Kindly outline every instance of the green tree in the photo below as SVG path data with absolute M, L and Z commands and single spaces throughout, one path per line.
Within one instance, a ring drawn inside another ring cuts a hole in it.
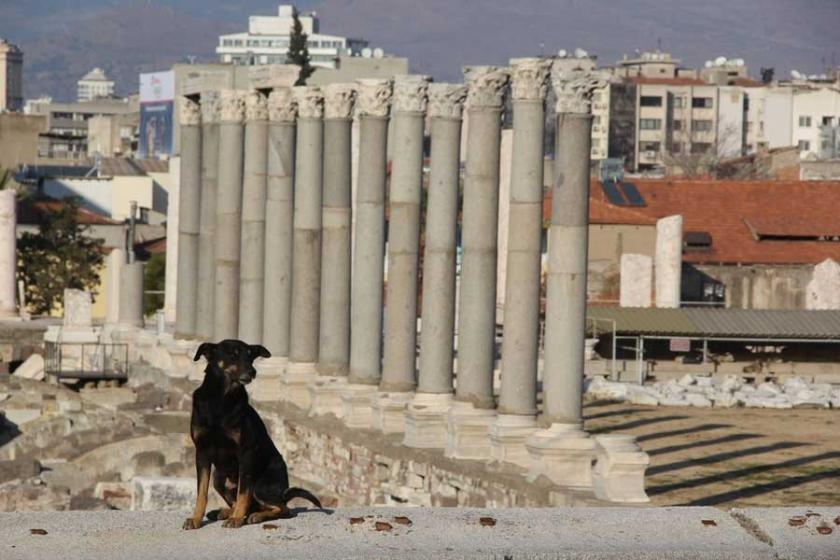
M 287 59 L 287 63 L 297 65 L 301 68 L 298 79 L 295 85 L 305 85 L 307 80 L 315 70 L 310 64 L 311 60 L 307 47 L 308 36 L 303 30 L 297 9 L 293 10 L 293 24 L 291 30 Z
M 23 232 L 18 242 L 18 279 L 24 281 L 27 305 L 33 314 L 49 314 L 63 299 L 63 289 L 91 290 L 98 286 L 100 278 L 99 271 L 104 261 L 104 241 L 87 235 L 88 227 L 78 224 L 79 200 L 70 196 L 56 210 L 46 211 L 41 215 L 37 233 Z
M 144 271 L 144 289 L 148 291 L 163 291 L 165 288 L 165 271 L 166 261 L 164 253 L 153 253 L 145 264 Z M 147 294 L 144 300 L 144 313 L 147 317 L 153 314 L 164 306 L 164 295 L 156 293 L 154 294 Z

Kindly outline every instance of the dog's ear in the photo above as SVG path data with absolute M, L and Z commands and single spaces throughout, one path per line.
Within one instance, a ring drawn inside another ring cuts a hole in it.
M 264 346 L 260 345 L 250 345 L 249 347 L 251 355 L 255 358 L 267 358 L 272 357 L 270 353 Z
M 212 351 L 217 345 L 214 343 L 205 342 L 200 345 L 197 350 L 193 361 L 198 361 L 203 356 L 209 359 L 209 355 Z

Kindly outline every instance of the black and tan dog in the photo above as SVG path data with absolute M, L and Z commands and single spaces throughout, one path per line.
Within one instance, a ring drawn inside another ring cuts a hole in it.
M 212 466 L 214 488 L 229 506 L 218 512 L 217 518 L 224 521 L 223 527 L 233 528 L 283 517 L 289 514 L 287 503 L 294 498 L 305 498 L 321 509 L 320 501 L 308 491 L 298 488 L 290 488 L 286 464 L 270 438 L 263 421 L 250 405 L 245 387 L 257 374 L 252 362 L 259 357 L 270 357 L 269 352 L 262 346 L 252 345 L 236 340 L 225 340 L 217 344 L 203 342 L 197 350 L 195 361 L 205 356 L 208 362 L 203 383 L 194 393 L 190 433 L 196 448 L 196 466 L 198 482 L 197 498 L 194 513 L 184 522 L 183 529 L 198 529 L 205 514 Z

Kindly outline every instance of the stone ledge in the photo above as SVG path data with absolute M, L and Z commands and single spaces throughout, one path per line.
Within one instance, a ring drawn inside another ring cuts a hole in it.
M 555 508 L 547 509 L 373 508 L 338 509 L 331 515 L 309 510 L 292 519 L 274 521 L 275 529 L 250 525 L 238 530 L 223 529 L 219 523 L 211 523 L 197 531 L 184 532 L 180 527 L 188 512 L 76 512 L 0 514 L 0 556 L 6 560 L 57 558 L 166 558 L 211 560 L 217 558 L 293 559 L 298 558 L 496 558 L 635 559 L 696 558 L 737 559 L 835 559 L 840 548 L 840 528 L 832 522 L 840 513 L 840 508 L 771 508 L 724 511 L 708 507 L 678 508 Z M 833 527 L 832 533 L 824 536 L 809 526 L 791 527 L 786 520 L 809 511 L 816 512 Z M 391 530 L 376 531 L 376 521 L 390 523 Z M 394 521 L 395 516 L 406 516 L 412 524 L 404 525 Z M 492 517 L 496 525 L 482 526 L 481 517 Z M 43 529 L 47 535 L 31 535 L 30 529 Z M 350 523 L 353 517 L 363 519 L 358 523 Z

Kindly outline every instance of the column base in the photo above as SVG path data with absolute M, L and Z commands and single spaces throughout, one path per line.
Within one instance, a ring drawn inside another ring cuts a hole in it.
M 535 416 L 523 415 L 499 414 L 494 422 L 490 427 L 488 432 L 491 449 L 491 456 L 494 461 L 512 463 L 526 468 L 530 466 L 530 456 L 525 446 L 526 440 L 538 429 Z
M 309 409 L 311 403 L 308 385 L 316 375 L 316 364 L 313 362 L 299 362 L 289 361 L 285 369 L 280 376 L 281 400 L 287 402 L 305 410 Z
M 594 437 L 597 443 L 597 461 L 593 470 L 593 487 L 596 497 L 603 500 L 620 503 L 646 503 L 650 501 L 645 491 L 644 484 L 644 473 L 650 462 L 648 454 L 643 452 L 632 435 L 620 434 L 609 434 Z
M 340 395 L 343 388 L 347 386 L 347 377 L 341 377 L 318 375 L 309 383 L 308 387 L 310 398 L 309 416 L 332 414 L 341 419 L 343 412 L 343 406 Z
M 528 480 L 532 481 L 543 475 L 556 484 L 573 489 L 591 489 L 593 485 L 592 464 L 596 456 L 596 440 L 583 430 L 580 423 L 569 424 L 555 423 L 548 429 L 536 431 L 526 440 L 525 445 L 531 458 Z
M 359 428 L 366 429 L 371 427 L 372 423 L 372 409 L 373 403 L 378 393 L 377 385 L 355 384 L 351 383 L 345 385 L 340 393 L 340 397 L 342 404 L 342 419 L 344 424 L 349 428 Z
M 257 402 L 271 402 L 281 400 L 282 391 L 280 378 L 288 363 L 288 358 L 284 356 L 278 356 L 259 360 L 255 365 L 258 373 L 248 388 L 248 393 L 251 399 Z
M 491 444 L 489 434 L 490 427 L 494 424 L 497 415 L 494 409 L 486 409 L 476 408 L 472 403 L 455 401 L 449 409 L 447 417 L 447 434 L 445 456 L 458 459 L 491 459 Z
M 417 393 L 414 397 L 406 406 L 404 415 L 405 421 L 405 434 L 403 445 L 414 448 L 445 448 L 447 444 L 447 415 L 453 401 L 453 395 L 449 393 L 438 394 L 434 393 Z
M 170 377 L 177 378 L 186 378 L 199 381 L 203 379 L 203 367 L 194 361 L 195 353 L 198 344 L 196 341 L 187 339 L 170 339 L 166 338 L 161 344 L 164 350 L 168 354 L 170 365 L 167 372 Z
M 408 403 L 414 398 L 414 392 L 378 392 L 373 401 L 371 427 L 386 434 L 397 433 L 401 433 L 405 431 L 405 409 Z

